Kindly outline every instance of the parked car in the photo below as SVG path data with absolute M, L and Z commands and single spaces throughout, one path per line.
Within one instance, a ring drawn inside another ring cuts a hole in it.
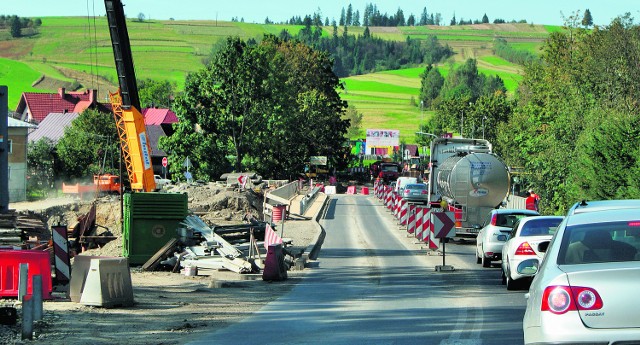
M 160 175 L 154 175 L 154 179 L 156 184 L 156 190 L 160 190 L 164 188 L 165 185 L 169 185 L 173 182 L 169 179 L 162 178 Z
M 492 261 L 497 261 L 501 260 L 503 243 L 506 241 L 506 236 L 510 233 L 517 221 L 528 216 L 536 216 L 540 214 L 534 210 L 514 209 L 494 209 L 489 212 L 477 236 L 476 243 L 476 262 L 484 267 L 490 267 Z M 505 235 L 504 237 L 498 238 L 499 235 Z
M 519 220 L 514 226 L 502 248 L 502 257 L 501 261 L 502 275 L 502 284 L 506 284 L 507 290 L 513 290 L 517 288 L 522 280 L 530 281 L 534 276 L 528 275 L 522 275 L 515 270 L 522 261 L 533 258 L 542 261 L 544 255 L 543 251 L 549 243 L 558 226 L 564 218 L 563 216 L 538 216 L 534 217 L 526 217 Z
M 636 298 L 640 279 L 640 200 L 624 202 L 622 208 L 619 201 L 583 202 L 574 206 L 559 226 L 549 245 L 542 263 L 537 259 L 524 260 L 517 269 L 520 274 L 535 274 L 527 298 L 527 304 L 523 321 L 524 340 L 526 344 L 587 344 L 636 344 L 640 342 L 640 319 L 637 315 L 640 308 L 640 300 Z
M 423 183 L 413 183 L 411 184 L 407 184 L 402 190 L 401 197 L 406 200 L 412 202 L 420 202 L 426 204 L 428 201 L 428 197 L 429 197 L 427 185 Z

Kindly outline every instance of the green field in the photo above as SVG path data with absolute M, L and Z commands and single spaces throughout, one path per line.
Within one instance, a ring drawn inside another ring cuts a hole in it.
M 36 92 L 41 91 L 31 86 L 42 74 L 37 71 L 26 64 L 21 62 L 2 58 L 0 58 L 0 85 L 4 85 L 8 86 L 8 101 L 10 110 L 14 110 L 18 103 L 22 92 Z
M 78 83 L 87 88 L 113 91 L 117 88 L 113 56 L 106 18 L 60 17 L 44 17 L 38 35 L 28 38 L 0 41 L 0 62 L 0 84 L 7 84 L 10 89 L 9 108 L 15 109 L 21 93 L 27 91 L 51 92 L 66 84 Z M 203 61 L 217 45 L 229 36 L 260 39 L 265 33 L 277 35 L 284 29 L 295 35 L 303 27 L 277 24 L 270 25 L 217 21 L 127 21 L 137 78 L 166 79 L 177 84 L 179 90 L 183 88 L 186 74 L 203 68 Z M 371 35 L 389 40 L 424 39 L 435 35 L 441 43 L 449 45 L 456 53 L 452 60 L 437 67 L 445 77 L 452 66 L 457 66 L 471 56 L 477 59 L 479 73 L 501 76 L 510 95 L 514 93 L 521 78 L 521 68 L 493 55 L 491 47 L 495 37 L 505 38 L 515 48 L 538 53 L 541 45 L 550 32 L 559 31 L 561 27 L 524 24 L 404 27 L 390 28 L 370 27 Z M 417 101 L 420 90 L 420 74 L 424 72 L 424 65 L 413 68 L 343 78 L 345 89 L 341 96 L 364 114 L 363 128 L 400 129 L 403 142 L 415 142 L 414 135 L 421 121 L 427 120 L 433 113 L 426 111 L 421 113 Z M 47 81 L 38 89 L 31 87 L 32 83 L 45 74 Z M 349 27 L 349 34 L 362 35 L 364 27 Z M 322 35 L 330 35 L 333 29 L 327 26 Z M 342 34 L 343 28 L 339 27 L 338 32 Z

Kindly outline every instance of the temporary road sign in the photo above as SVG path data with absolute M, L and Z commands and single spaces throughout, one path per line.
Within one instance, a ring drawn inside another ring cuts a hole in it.
M 431 221 L 434 227 L 434 233 L 436 238 L 450 238 L 455 237 L 454 216 L 454 212 L 432 212 Z

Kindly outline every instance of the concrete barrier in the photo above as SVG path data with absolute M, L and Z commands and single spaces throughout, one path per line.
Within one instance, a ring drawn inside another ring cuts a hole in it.
M 99 306 L 109 308 L 119 306 L 132 306 L 134 301 L 131 277 L 129 269 L 128 259 L 124 258 L 101 257 L 80 255 L 75 257 L 72 269 L 70 287 L 70 298 L 74 302 L 86 305 Z

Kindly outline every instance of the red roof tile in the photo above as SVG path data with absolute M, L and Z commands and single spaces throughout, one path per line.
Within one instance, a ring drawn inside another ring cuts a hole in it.
M 145 118 L 145 125 L 153 125 L 172 124 L 178 122 L 178 119 L 174 112 L 169 109 L 155 108 L 145 108 L 142 112 Z
M 33 122 L 39 123 L 50 113 L 81 112 L 90 106 L 95 100 L 95 90 L 89 90 L 82 92 L 66 92 L 61 88 L 58 93 L 42 93 L 24 92 L 16 110 L 21 115 L 27 107 Z

